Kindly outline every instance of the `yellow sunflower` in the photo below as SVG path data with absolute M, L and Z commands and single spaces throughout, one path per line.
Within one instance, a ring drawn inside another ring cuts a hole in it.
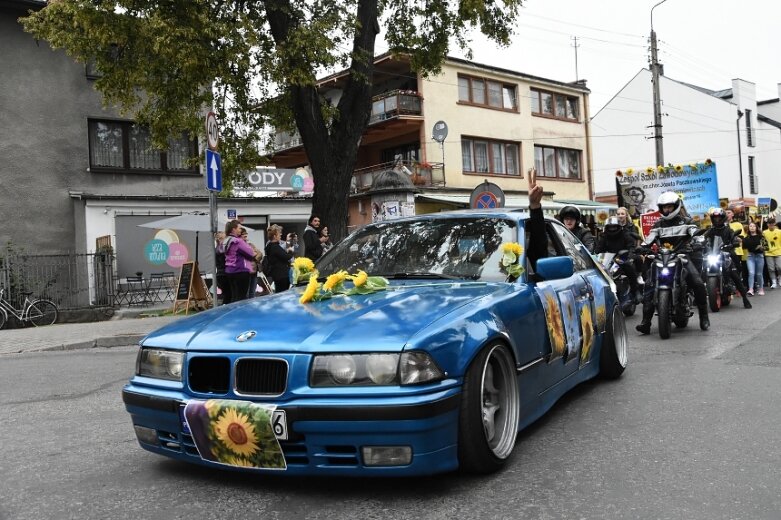
M 257 444 L 258 440 L 254 425 L 250 421 L 246 415 L 238 412 L 233 408 L 227 408 L 215 425 L 214 429 L 218 439 L 223 442 L 229 450 L 238 455 L 250 456 L 254 454 L 259 448 Z
M 360 287 L 366 284 L 368 277 L 367 273 L 361 270 L 359 270 L 356 275 L 353 275 L 352 280 L 354 284 L 356 287 Z
M 502 249 L 503 253 L 510 252 L 514 253 L 516 256 L 520 256 L 523 252 L 523 248 L 519 243 L 512 242 L 502 244 Z
M 633 168 L 627 168 L 625 172 L 627 176 L 632 176 L 634 172 Z
M 660 174 L 661 173 L 665 172 L 665 167 L 663 165 L 659 165 L 657 166 L 657 170 Z
M 679 164 L 680 165 L 676 165 L 674 169 L 675 169 L 676 172 L 680 172 L 683 171 L 683 166 Z
M 223 462 L 232 466 L 245 467 L 255 467 L 251 462 L 244 458 L 240 457 L 229 457 Z
M 318 276 L 317 271 L 314 271 L 312 276 L 310 278 L 306 288 L 299 300 L 302 304 L 312 301 L 319 287 L 319 284 L 317 280 Z
M 325 290 L 331 291 L 341 283 L 342 283 L 347 279 L 348 275 L 347 271 L 342 270 L 332 274 L 328 276 L 322 288 Z
M 590 351 L 593 343 L 594 335 L 594 328 L 591 313 L 590 305 L 584 305 L 581 309 L 581 328 L 583 339 L 583 346 L 581 352 L 581 361 L 584 362 L 588 360 L 590 356 Z
M 649 174 L 654 172 L 654 168 L 649 166 L 649 167 L 646 168 L 646 173 L 650 173 Z
M 297 269 L 301 271 L 310 271 L 314 270 L 314 265 L 313 261 L 309 258 L 305 257 L 296 257 L 293 266 Z

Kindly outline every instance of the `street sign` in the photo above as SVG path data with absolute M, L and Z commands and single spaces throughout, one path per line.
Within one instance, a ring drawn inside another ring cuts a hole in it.
M 206 149 L 206 173 L 207 189 L 213 191 L 222 191 L 221 161 L 221 157 L 219 153 Z
M 505 200 L 505 196 L 502 189 L 497 185 L 486 181 L 475 187 L 470 197 L 470 208 L 475 209 L 483 209 L 500 208 L 504 207 Z
M 235 209 L 227 209 L 227 216 L 228 220 L 233 220 L 237 218 L 237 210 Z
M 219 133 L 216 116 L 213 112 L 208 112 L 206 119 L 206 127 L 207 143 L 209 148 L 216 151 L 219 143 Z

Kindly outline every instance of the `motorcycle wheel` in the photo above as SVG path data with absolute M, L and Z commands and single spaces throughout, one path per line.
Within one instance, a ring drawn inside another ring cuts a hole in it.
M 684 328 L 688 326 L 689 319 L 691 315 L 691 310 L 694 304 L 693 294 L 689 291 L 687 291 L 685 304 L 680 306 L 678 312 L 677 316 L 673 317 L 673 321 L 677 328 Z
M 658 318 L 658 324 L 659 334 L 661 339 L 668 339 L 671 335 L 671 316 L 670 318 L 672 304 L 671 297 L 671 291 L 667 289 L 658 291 L 658 300 L 657 304 Z
M 734 296 L 734 291 L 727 294 L 722 294 L 721 303 L 722 307 L 726 307 L 729 306 Z
M 707 281 L 707 293 L 709 305 L 711 312 L 719 312 L 723 302 L 722 303 L 721 292 L 719 286 L 719 281 L 717 277 L 709 277 Z

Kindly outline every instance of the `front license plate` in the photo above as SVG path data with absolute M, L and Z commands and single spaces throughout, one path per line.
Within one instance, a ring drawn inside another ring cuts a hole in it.
M 278 440 L 288 440 L 288 429 L 286 419 L 286 411 L 279 409 L 273 410 L 271 423 L 273 432 Z M 182 430 L 185 434 L 192 435 L 184 414 L 186 403 L 181 403 L 179 409 L 179 414 Z

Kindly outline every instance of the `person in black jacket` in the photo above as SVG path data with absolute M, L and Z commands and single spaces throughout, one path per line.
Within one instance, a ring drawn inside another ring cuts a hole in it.
M 586 247 L 590 253 L 594 253 L 595 242 L 595 238 L 588 228 L 581 223 L 581 214 L 577 207 L 569 205 L 561 209 L 559 215 L 559 219 Z
M 677 193 L 670 191 L 661 193 L 657 200 L 657 206 L 661 216 L 649 233 L 641 249 L 646 250 L 654 243 L 669 243 L 673 246 L 679 246 L 683 242 L 689 243 L 691 239 L 698 231 L 691 218 L 687 217 L 680 198 Z M 692 260 L 685 264 L 687 284 L 693 289 L 698 310 L 701 330 L 708 330 L 710 326 L 708 315 L 707 290 L 698 270 Z M 647 280 L 643 301 L 643 313 L 641 323 L 636 326 L 636 330 L 644 334 L 649 334 L 655 307 L 653 300 L 655 284 Z M 691 252 L 690 248 L 682 251 Z
M 748 309 L 752 308 L 752 304 L 749 301 L 746 288 L 742 282 L 742 278 L 736 268 L 741 262 L 734 253 L 734 248 L 742 243 L 740 238 L 736 236 L 731 228 L 726 225 L 726 214 L 724 210 L 720 208 L 713 208 L 710 213 L 710 218 L 712 225 L 705 233 L 706 240 L 711 240 L 717 236 L 721 238 L 723 249 L 729 250 L 731 259 L 730 265 L 727 273 L 742 296 L 744 307 Z
M 616 254 L 622 251 L 633 252 L 636 246 L 636 235 L 628 233 L 621 224 L 618 217 L 610 216 L 605 224 L 603 232 L 598 240 L 594 250 L 595 255 L 604 252 Z M 618 264 L 621 271 L 627 276 L 632 294 L 636 304 L 641 302 L 641 296 L 639 292 L 637 272 L 633 264 L 633 259 L 629 258 L 625 262 Z
M 320 234 L 320 226 L 321 222 L 318 216 L 312 215 L 309 220 L 303 235 L 304 243 L 304 255 L 314 261 L 315 261 L 321 257 L 323 253 L 323 248 L 322 244 L 328 240 L 328 237 L 322 237 Z
M 282 230 L 280 226 L 272 225 L 268 229 L 268 241 L 265 247 L 265 253 L 268 260 L 268 273 L 274 284 L 274 291 L 278 293 L 289 289 L 290 285 L 289 271 L 291 259 L 293 258 L 293 252 L 292 247 L 288 247 L 286 243 L 280 241 L 281 234 Z

